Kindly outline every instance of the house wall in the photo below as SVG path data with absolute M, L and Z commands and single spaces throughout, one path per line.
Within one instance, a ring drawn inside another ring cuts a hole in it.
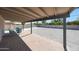
M 4 34 L 4 19 L 1 15 L 0 18 L 0 43 L 2 39 L 2 37 Z
M 4 28 L 6 30 L 14 30 L 15 28 L 15 24 L 9 23 L 5 23 Z

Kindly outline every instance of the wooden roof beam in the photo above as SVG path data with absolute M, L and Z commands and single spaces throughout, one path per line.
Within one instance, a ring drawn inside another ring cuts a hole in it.
M 46 13 L 46 16 L 48 16 L 47 12 L 41 7 L 38 8 L 41 10 L 45 15 Z
M 39 16 L 39 17 L 43 17 L 41 15 L 34 11 L 27 7 L 28 8 L 23 7 L 23 8 L 28 10 L 33 13 Z
M 19 14 L 26 17 L 33 19 L 35 18 L 32 17 L 27 15 L 15 10 L 9 9 L 11 8 L 3 7 L 3 9 L 10 11 L 14 13 Z
M 24 21 L 31 20 L 29 18 L 23 17 L 9 12 L 2 10 L 0 10 L 0 15 L 2 15 L 6 20 L 9 19 L 10 20 L 15 19 L 17 17 L 16 21 L 23 22 Z M 13 18 L 11 19 L 11 17 L 15 17 Z
M 22 18 L 30 19 L 30 18 L 17 14 L 9 12 L 10 11 L 2 10 L 0 8 L 0 12 L 7 13 L 13 15 L 18 16 Z
M 38 8 L 40 7 L 27 7 L 29 8 L 25 8 L 31 10 L 36 13 L 40 15 L 41 18 L 46 17 L 46 15 L 43 11 Z
M 28 10 L 23 8 L 24 7 L 17 7 L 15 8 L 25 13 L 25 14 L 29 14 L 27 15 L 37 18 L 41 17 L 32 12 Z

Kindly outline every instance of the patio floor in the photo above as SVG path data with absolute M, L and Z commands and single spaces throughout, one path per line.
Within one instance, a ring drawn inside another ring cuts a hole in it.
M 26 45 L 28 44 L 25 44 L 21 38 L 13 31 L 11 31 L 10 34 L 6 34 L 4 35 L 1 43 L 0 44 L 0 51 L 31 51 L 31 49 Z
M 62 44 L 53 40 L 48 39 L 44 37 L 42 37 L 38 35 L 33 33 L 34 34 L 30 34 L 30 31 L 28 31 L 24 30 L 23 32 L 18 35 L 13 31 L 10 32 L 10 34 L 6 34 L 4 35 L 1 43 L 0 44 L 0 51 L 64 51 Z
M 31 51 L 64 51 L 63 46 L 64 45 L 60 43 L 50 39 L 48 39 L 42 36 L 42 37 L 38 35 L 33 33 L 34 34 L 30 34 L 30 31 L 28 30 L 24 30 L 21 34 L 20 32 L 20 36 L 25 43 L 33 50 Z

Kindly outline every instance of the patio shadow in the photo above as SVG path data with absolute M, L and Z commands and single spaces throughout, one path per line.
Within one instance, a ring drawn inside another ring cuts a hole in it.
M 24 42 L 14 31 L 10 31 L 10 34 L 6 34 L 4 35 L 1 43 L 0 44 L 0 51 L 31 51 L 31 50 L 28 46 L 28 45 L 24 43 Z

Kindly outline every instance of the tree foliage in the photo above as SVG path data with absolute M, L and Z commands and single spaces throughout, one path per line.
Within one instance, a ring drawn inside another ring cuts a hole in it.
M 62 25 L 63 24 L 63 20 L 61 19 L 53 19 L 53 21 L 52 19 L 50 23 L 45 22 L 47 21 L 45 20 L 43 20 L 42 23 L 38 23 L 38 22 L 33 24 L 38 25 Z M 67 22 L 67 25 L 79 25 L 79 20 L 77 18 L 77 20 L 69 22 Z
M 77 21 L 67 22 L 68 25 L 79 25 L 79 21 L 75 20 Z
M 64 22 L 60 19 L 56 19 L 52 21 L 50 21 L 52 22 L 48 24 L 50 25 L 62 25 L 63 23 Z

